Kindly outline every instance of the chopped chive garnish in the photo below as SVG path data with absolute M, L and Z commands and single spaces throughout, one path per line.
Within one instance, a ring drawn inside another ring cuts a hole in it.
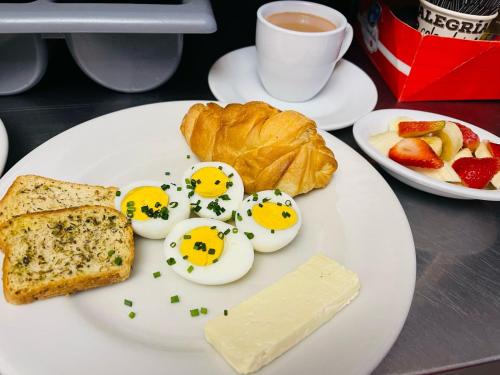
M 275 232 L 275 230 L 273 229 L 271 229 L 271 233 L 274 234 Z
M 191 239 L 191 235 L 184 235 L 183 238 L 186 239 Z
M 182 187 L 179 186 L 179 188 L 178 186 L 176 190 L 178 191 L 182 191 Z
M 188 194 L 188 198 L 190 198 L 194 195 L 194 191 L 190 191 Z
M 165 172 L 165 175 L 168 175 L 166 176 L 170 175 L 170 172 L 166 171 L 168 172 Z
M 230 178 L 231 178 L 235 175 L 232 173 L 231 173 L 227 176 Z
M 250 240 L 254 238 L 254 234 L 250 232 L 244 232 L 244 233 L 249 240 L 250 238 Z
M 191 317 L 194 317 L 199 316 L 199 309 L 193 309 L 189 311 L 191 312 L 190 313 Z
M 227 316 L 228 315 L 228 311 L 226 308 L 224 311 L 224 316 Z
M 216 229 L 216 226 L 211 226 L 210 229 L 212 230 Z
M 212 263 L 216 263 L 218 260 L 218 258 L 215 258 L 212 262 Z
M 255 193 L 252 194 L 252 199 L 253 201 L 257 201 L 258 199 L 258 195 Z
M 117 197 L 121 196 L 121 191 L 117 190 L 119 191 L 116 191 L 116 195 Z
M 223 239 L 224 237 L 224 233 L 222 232 L 218 232 L 218 234 L 217 234 L 220 239 Z
M 214 183 L 215 185 L 219 185 L 221 181 L 220 180 L 216 180 Z
M 201 184 L 203 182 L 199 179 L 197 179 L 196 182 L 197 184 Z
M 135 206 L 135 202 L 133 201 L 128 201 L 126 204 L 127 207 L 131 207 Z
M 236 217 L 238 221 L 242 221 L 242 217 L 240 213 L 237 213 Z
M 225 208 L 220 206 L 218 202 L 218 199 L 213 200 L 215 201 L 210 201 L 208 205 L 207 204 L 207 209 L 211 210 L 218 216 L 220 216 L 224 211 L 225 213 Z
M 191 183 L 191 179 L 187 178 L 185 178 L 185 183 L 188 185 L 192 184 Z
M 169 205 L 171 208 L 176 208 L 178 206 L 178 202 L 172 201 L 174 202 L 170 202 Z
M 176 264 L 176 260 L 173 258 L 171 257 L 166 260 L 168 261 L 166 261 L 169 266 L 171 266 L 175 264 Z
M 291 214 L 285 211 L 283 211 L 282 214 L 283 218 L 287 218 L 291 217 Z
M 161 203 L 160 202 L 156 202 L 155 204 L 155 208 L 157 208 L 161 206 Z
M 210 255 L 214 255 L 215 253 L 215 249 L 211 248 L 208 250 L 208 254 Z
M 264 204 L 260 203 L 257 205 L 261 208 L 264 206 L 262 205 Z
M 187 272 L 189 273 L 193 273 L 192 272 L 194 269 L 195 268 L 191 265 L 187 268 Z
M 230 200 L 230 197 L 226 194 L 222 194 L 224 195 L 219 196 L 219 198 L 225 201 L 228 200 Z
M 290 207 L 292 204 L 290 200 L 286 200 L 285 203 L 285 205 Z
M 224 168 L 222 166 L 218 166 L 218 169 L 221 170 Z
M 174 248 L 176 246 L 176 242 L 171 242 L 170 245 L 171 248 Z
M 158 271 L 157 271 L 153 273 L 153 277 L 156 278 L 160 277 L 161 275 L 162 274 Z
M 264 203 L 267 202 L 271 200 L 270 198 L 265 198 L 261 201 Z
M 205 316 L 208 312 L 208 309 L 205 307 L 201 307 L 200 310 L 201 314 L 205 314 Z
M 226 235 L 230 233 L 230 229 L 229 228 L 223 232 L 225 236 Z
M 125 299 L 124 300 L 124 305 L 131 307 L 132 307 L 133 303 L 131 300 Z
M 184 259 L 188 259 L 188 255 L 184 255 L 182 258 Z
M 280 202 L 277 203 L 278 206 L 282 206 L 283 204 Z
M 231 214 L 231 220 L 235 220 L 236 213 L 237 212 L 233 210 Z
M 281 195 L 281 193 L 280 189 L 275 189 L 274 192 L 275 195 Z
M 136 315 L 136 313 L 132 311 L 128 314 L 128 315 L 130 319 L 134 319 Z
M 118 266 L 122 265 L 122 258 L 120 256 L 116 256 L 118 257 L 115 257 L 114 262 L 114 264 Z
M 190 159 L 191 157 L 192 156 L 188 154 L 186 155 L 187 159 Z
M 238 234 L 238 228 L 234 228 L 233 227 L 232 232 L 236 234 L 237 232 Z
M 226 188 L 228 188 L 233 186 L 233 182 L 229 181 L 227 182 L 226 183 Z
M 162 190 L 167 190 L 171 187 L 167 184 L 162 184 L 161 187 Z
M 170 297 L 170 302 L 173 303 L 179 303 L 180 299 L 178 295 L 175 295 Z
M 108 257 L 110 257 L 115 254 L 115 250 L 109 250 L 108 253 Z
M 250 216 L 252 216 L 252 212 L 251 209 L 248 209 L 247 211 L 247 215 Z

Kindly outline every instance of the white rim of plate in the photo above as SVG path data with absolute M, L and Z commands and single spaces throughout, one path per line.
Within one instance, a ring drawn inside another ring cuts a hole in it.
M 7 160 L 9 148 L 8 135 L 6 131 L 5 127 L 1 119 L 0 120 L 0 177 L 2 174 Z
M 454 122 L 458 122 L 471 128 L 475 133 L 487 134 L 487 138 L 478 134 L 481 140 L 488 139 L 496 142 L 500 142 L 500 138 L 485 130 L 462 120 L 432 112 L 404 109 L 380 109 L 372 112 L 363 117 L 356 122 L 353 127 L 353 134 L 356 141 L 360 148 L 371 158 L 384 168 L 391 172 L 404 178 L 412 181 L 419 185 L 439 191 L 446 194 L 455 195 L 447 197 L 455 199 L 460 198 L 494 201 L 500 201 L 500 190 L 491 190 L 475 189 L 439 181 L 419 173 L 401 165 L 378 152 L 361 133 L 361 129 L 369 126 L 369 123 L 363 124 L 367 119 L 375 113 L 386 112 L 394 112 L 394 117 L 401 116 L 407 116 L 413 118 L 420 115 L 437 117 L 435 119 L 444 119 Z M 378 134 L 374 132 L 372 135 Z M 440 194 L 430 193 L 436 195 Z

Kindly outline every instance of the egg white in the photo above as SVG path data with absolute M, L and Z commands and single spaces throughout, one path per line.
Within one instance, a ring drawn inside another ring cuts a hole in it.
M 210 218 L 225 221 L 229 220 L 232 216 L 232 212 L 237 210 L 243 199 L 244 193 L 244 187 L 242 179 L 236 170 L 231 166 L 222 162 L 201 162 L 192 166 L 184 173 L 182 181 L 183 187 L 186 191 L 188 195 L 192 190 L 189 190 L 185 179 L 191 180 L 191 176 L 199 169 L 207 167 L 222 167 L 222 172 L 228 177 L 232 172 L 233 176 L 229 179 L 233 182 L 233 185 L 227 188 L 226 194 L 229 196 L 230 200 L 223 200 L 216 197 L 212 198 L 203 197 L 195 192 L 189 197 L 192 207 L 198 205 L 202 208 L 197 211 L 194 211 L 195 214 L 204 218 Z M 207 208 L 210 203 L 216 199 L 219 205 L 226 210 L 218 216 L 214 211 Z
M 188 280 L 199 284 L 210 285 L 220 285 L 229 283 L 239 279 L 245 275 L 253 265 L 254 257 L 254 251 L 250 242 L 242 232 L 233 233 L 234 226 L 214 219 L 198 218 L 192 218 L 180 222 L 174 226 L 166 238 L 164 244 L 164 251 L 166 259 L 174 258 L 176 263 L 170 266 L 177 274 Z M 224 236 L 224 248 L 222 253 L 217 262 L 206 266 L 198 266 L 193 264 L 187 260 L 183 259 L 180 250 L 181 244 L 184 234 L 200 226 L 216 226 L 219 231 L 223 232 L 230 228 L 230 233 Z M 191 264 L 194 268 L 190 274 L 187 270 Z M 175 243 L 176 247 L 171 247 L 171 243 Z
M 164 183 L 170 187 L 165 192 L 169 197 L 169 203 L 168 207 L 169 213 L 169 218 L 165 220 L 161 218 L 152 218 L 145 220 L 141 220 L 131 219 L 132 229 L 136 234 L 149 239 L 163 239 L 170 231 L 174 225 L 183 220 L 188 218 L 190 214 L 190 205 L 184 191 L 177 191 L 175 184 L 151 180 L 143 180 L 133 182 L 119 189 L 121 194 L 115 198 L 115 208 L 121 212 L 121 205 L 123 200 L 130 190 L 144 186 L 156 186 L 161 187 Z M 171 207 L 170 202 L 176 202 L 179 204 L 175 207 Z
M 258 198 L 254 201 L 252 195 L 244 199 L 237 213 L 235 223 L 240 232 L 246 232 L 251 233 L 255 236 L 250 240 L 255 250 L 261 252 L 274 252 L 284 247 L 292 241 L 297 235 L 302 224 L 302 219 L 300 210 L 294 199 L 287 194 L 283 192 L 279 195 L 273 190 L 267 190 L 256 193 Z M 291 204 L 291 206 L 295 211 L 297 215 L 297 220 L 295 224 L 287 229 L 277 230 L 273 233 L 269 229 L 262 226 L 256 222 L 253 216 L 248 216 L 247 211 L 252 209 L 253 206 L 263 202 L 264 198 L 270 202 L 286 204 L 288 200 Z

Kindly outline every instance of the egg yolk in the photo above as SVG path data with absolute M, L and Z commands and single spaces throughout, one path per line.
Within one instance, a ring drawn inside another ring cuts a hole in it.
M 268 229 L 281 230 L 292 227 L 297 221 L 297 215 L 295 210 L 291 207 L 284 204 L 279 204 L 272 202 L 266 202 L 257 204 L 252 207 L 252 215 L 255 221 L 260 225 Z
M 194 229 L 184 235 L 181 243 L 180 250 L 183 258 L 196 265 L 201 266 L 206 266 L 217 262 L 223 251 L 224 245 L 223 237 L 216 228 L 212 229 L 207 226 L 202 226 Z
M 196 181 L 196 185 L 194 191 L 201 196 L 209 198 L 217 197 L 223 194 L 227 191 L 227 183 L 229 179 L 221 169 L 214 167 L 204 167 L 196 171 L 191 177 L 192 180 Z
M 142 186 L 130 190 L 123 199 L 121 205 L 121 211 L 126 215 L 136 220 L 146 220 L 151 218 L 146 213 L 142 211 L 142 207 L 147 206 L 154 211 L 160 210 L 162 207 L 166 207 L 170 201 L 167 193 L 159 187 L 155 186 Z

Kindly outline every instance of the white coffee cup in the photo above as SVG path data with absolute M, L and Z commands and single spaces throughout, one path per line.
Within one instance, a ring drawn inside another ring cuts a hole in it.
M 352 41 L 353 31 L 351 26 L 340 12 L 320 4 L 303 1 L 276 1 L 261 6 L 257 12 L 257 18 L 256 41 L 258 74 L 265 89 L 271 96 L 285 101 L 296 102 L 306 101 L 318 94 L 328 81 L 336 64 L 346 52 Z M 282 12 L 298 12 L 312 14 L 326 19 L 337 26 L 334 30 L 323 32 L 301 32 L 282 28 L 271 23 L 266 18 L 272 14 Z

